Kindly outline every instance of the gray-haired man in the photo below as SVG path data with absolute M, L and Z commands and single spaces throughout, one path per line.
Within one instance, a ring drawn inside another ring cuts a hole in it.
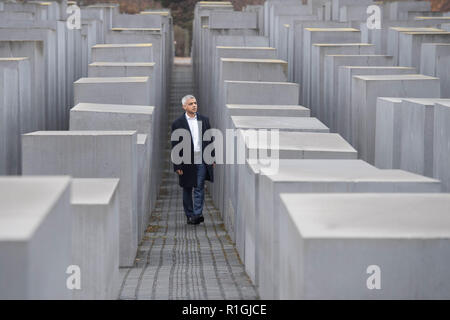
M 184 129 L 191 140 L 191 149 L 190 161 L 184 162 L 177 164 L 173 163 L 174 171 L 178 174 L 180 187 L 183 187 L 183 206 L 187 219 L 187 224 L 199 224 L 205 220 L 202 213 L 204 201 L 204 184 L 205 180 L 213 181 L 213 170 L 215 163 L 209 164 L 204 162 L 203 152 L 208 145 L 214 142 L 211 140 L 207 141 L 203 141 L 203 136 L 206 131 L 211 128 L 208 118 L 197 113 L 198 108 L 196 98 L 190 94 L 182 98 L 182 106 L 185 112 L 172 123 L 172 134 L 175 130 Z M 176 141 L 172 141 L 172 149 L 178 144 L 182 142 L 182 137 Z M 194 191 L 194 202 L 192 198 L 192 191 Z M 183 151 L 182 149 L 179 156 L 183 156 Z

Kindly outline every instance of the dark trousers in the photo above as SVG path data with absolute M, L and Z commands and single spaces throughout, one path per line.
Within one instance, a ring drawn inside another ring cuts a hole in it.
M 204 202 L 204 188 L 206 173 L 207 169 L 205 164 L 196 164 L 197 174 L 197 187 L 191 188 L 193 187 L 186 188 L 185 186 L 183 189 L 183 206 L 185 213 L 187 217 L 193 217 L 202 215 L 203 206 Z M 192 190 L 194 194 L 192 198 L 192 196 Z

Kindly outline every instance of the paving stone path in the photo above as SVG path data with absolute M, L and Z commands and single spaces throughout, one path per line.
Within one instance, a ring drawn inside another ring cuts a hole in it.
M 135 264 L 132 268 L 120 268 L 122 283 L 118 299 L 259 299 L 258 295 L 255 287 L 246 273 L 235 246 L 225 230 L 220 213 L 214 206 L 210 196 L 206 193 L 204 213 L 205 222 L 197 226 L 187 225 L 182 205 L 182 190 L 178 185 L 178 181 L 169 164 L 169 143 L 166 154 L 167 165 L 155 210 L 151 214 L 150 222 L 143 240 L 140 244 Z M 185 95 L 193 92 L 192 68 L 189 59 L 176 59 L 172 77 L 171 98 L 171 104 L 169 114 L 169 124 L 181 113 L 180 98 Z M 201 113 L 201 102 L 198 109 Z

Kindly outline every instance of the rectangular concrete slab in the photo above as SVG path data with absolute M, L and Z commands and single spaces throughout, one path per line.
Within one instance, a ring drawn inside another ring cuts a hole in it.
M 386 193 L 397 192 L 401 193 L 408 192 L 441 192 L 440 181 L 399 170 L 380 170 L 362 161 L 352 160 L 281 160 L 279 170 L 276 174 L 266 175 L 265 170 L 261 168 L 259 186 L 259 212 L 258 227 L 260 236 L 258 242 L 260 272 L 259 277 L 259 292 L 262 298 L 273 299 L 281 299 L 280 280 L 280 257 L 279 252 L 283 249 L 280 245 L 280 202 L 279 193 L 314 193 L 379 192 Z
M 294 83 L 280 82 L 242 81 L 225 81 L 225 96 L 227 104 L 270 104 L 293 105 L 298 105 L 298 91 L 299 85 Z
M 311 77 L 312 71 L 311 67 L 312 55 L 312 48 L 314 43 L 358 43 L 360 40 L 360 31 L 353 28 L 304 28 L 303 33 L 303 62 L 301 83 L 302 85 L 302 104 L 306 106 L 311 106 Z
M 58 174 L 66 174 L 78 178 L 119 178 L 120 224 L 120 235 L 119 239 L 120 245 L 120 266 L 129 266 L 133 265 L 137 249 L 137 143 L 136 131 L 39 131 L 22 136 L 22 160 L 23 174 L 28 175 L 41 174 L 45 175 Z
M 336 117 L 337 131 L 347 140 L 353 144 L 356 142 L 352 132 L 352 123 L 354 115 L 353 115 L 351 107 L 352 87 L 352 81 L 354 76 L 359 75 L 381 75 L 410 74 L 416 74 L 416 69 L 411 67 L 379 66 L 340 66 L 338 72 L 339 73 L 338 80 L 338 96 Z
M 66 286 L 66 268 L 72 264 L 71 245 L 70 184 L 70 177 L 49 177 L 0 177 L 0 299 L 71 299 L 72 293 Z
M 266 116 L 297 117 L 309 117 L 310 113 L 309 109 L 302 106 L 288 105 L 263 105 L 241 104 L 228 104 L 225 106 L 230 117 L 233 116 Z
M 376 116 L 376 99 L 381 96 L 396 97 L 431 98 L 440 97 L 440 86 L 439 79 L 422 75 L 390 75 L 386 76 L 380 75 L 354 76 L 352 83 L 352 137 L 356 138 L 354 146 L 358 149 L 361 158 L 373 164 L 375 157 L 375 138 Z
M 329 132 L 328 128 L 316 118 L 302 117 L 275 117 L 253 116 L 231 116 L 234 128 L 239 129 L 277 129 L 281 131 L 297 131 L 320 132 Z
M 399 57 L 400 37 L 400 33 L 405 32 L 421 32 L 426 33 L 430 32 L 434 33 L 438 32 L 442 32 L 444 31 L 438 28 L 426 27 L 403 27 L 399 26 L 397 27 L 389 27 L 387 33 L 387 54 L 391 55 L 394 59 L 394 63 L 397 65 L 399 62 Z
M 400 115 L 401 123 L 400 128 L 401 132 L 400 137 L 401 140 L 400 145 L 401 149 L 400 154 L 400 168 L 412 172 L 425 175 L 431 177 L 433 176 L 433 162 L 434 152 L 433 148 L 434 142 L 434 105 L 437 103 L 450 103 L 450 99 L 403 99 L 400 108 Z
M 27 57 L 30 64 L 30 74 L 29 78 L 31 83 L 31 110 L 30 119 L 33 126 L 32 131 L 45 129 L 45 92 L 46 84 L 42 85 L 42 80 L 45 76 L 45 68 L 44 45 L 43 41 L 6 41 L 0 40 L 0 57 Z
M 441 98 L 450 98 L 450 77 L 449 79 L 450 71 L 450 43 L 422 43 L 421 54 L 420 73 L 431 76 L 435 76 L 440 79 L 441 87 Z
M 272 136 L 271 130 L 275 130 L 278 132 L 307 132 L 328 133 L 329 129 L 316 118 L 302 117 L 270 117 L 248 116 L 232 116 L 233 129 L 238 130 L 246 130 L 250 129 L 257 130 L 268 130 L 267 134 Z M 219 190 L 223 190 L 221 203 L 223 207 L 221 209 L 224 214 L 224 218 L 226 226 L 232 237 L 233 240 L 235 236 L 235 227 L 234 229 L 237 204 L 236 184 L 237 180 L 237 169 L 235 163 L 244 164 L 244 159 L 242 161 L 238 152 L 239 143 L 234 146 L 234 153 L 230 155 L 225 153 L 226 164 L 222 170 L 222 174 L 219 174 L 219 179 L 215 183 L 219 184 Z M 231 142 L 225 141 L 226 145 Z
M 97 300 L 116 299 L 119 291 L 119 202 L 118 190 L 119 179 L 73 179 L 71 187 L 72 227 L 72 264 L 78 265 L 82 271 L 81 286 L 80 290 L 74 290 L 73 298 L 77 300 Z
M 420 65 L 421 57 L 420 58 L 421 50 L 421 43 L 450 43 L 450 32 L 431 32 L 427 33 L 419 32 L 405 32 L 400 34 L 399 41 L 399 65 L 406 66 L 411 66 L 419 69 Z
M 434 144 L 433 149 L 434 153 L 433 160 L 433 176 L 442 181 L 444 192 L 450 192 L 450 172 L 448 169 L 448 165 L 450 157 L 450 148 L 449 144 L 450 138 L 450 129 L 448 124 L 450 120 L 450 103 L 439 103 L 435 105 L 434 114 L 434 139 L 433 137 Z
M 264 140 L 257 143 L 248 142 L 246 145 L 246 164 L 238 165 L 237 182 L 237 214 L 235 226 L 236 228 L 236 244 L 240 256 L 244 261 L 247 272 L 255 285 L 258 285 L 258 267 L 256 254 L 257 236 L 258 230 L 256 227 L 259 215 L 258 192 L 259 178 L 259 174 L 261 163 L 250 156 L 252 151 L 259 149 L 270 148 Z M 314 133 L 300 132 L 280 132 L 279 140 L 278 155 L 278 159 L 356 159 L 357 153 L 342 137 L 337 134 Z
M 140 179 L 142 179 L 142 187 L 138 190 L 141 201 L 139 201 L 141 209 L 138 212 L 138 238 L 141 239 L 145 228 L 149 218 L 149 210 L 153 208 L 156 202 L 156 197 L 158 190 L 158 185 L 156 181 L 157 170 L 161 170 L 161 163 L 156 143 L 154 139 L 155 131 L 154 107 L 150 106 L 120 105 L 113 105 L 80 103 L 71 109 L 70 118 L 70 130 L 74 131 L 85 130 L 136 130 L 139 135 L 146 135 L 143 144 L 147 149 L 140 152 L 145 156 L 139 158 L 142 162 L 143 170 L 138 170 Z M 138 143 L 138 148 L 142 145 Z
M 99 78 L 84 78 L 77 80 L 74 84 L 74 104 L 83 103 L 106 103 L 117 104 L 140 105 L 150 105 L 150 92 L 149 77 L 101 77 Z
M 311 81 L 310 85 L 311 91 L 311 104 L 308 106 L 311 108 L 312 114 L 318 117 L 328 125 L 330 125 L 330 118 L 326 108 L 324 108 L 324 84 L 325 80 L 324 69 L 324 60 L 326 55 L 331 54 L 374 54 L 374 46 L 371 44 L 353 43 L 331 44 L 315 43 L 312 47 L 311 56 Z
M 128 43 L 126 44 L 98 44 L 92 47 L 92 61 L 95 62 L 154 62 L 153 53 L 153 47 L 151 43 Z
M 209 28 L 212 29 L 257 29 L 257 17 L 256 13 L 250 12 L 219 12 L 211 12 L 209 19 Z
M 446 194 L 419 194 L 281 194 L 282 209 L 280 213 L 281 232 L 280 247 L 281 247 L 280 290 L 282 299 L 448 299 L 450 295 L 450 284 L 444 267 L 449 262 L 449 215 L 450 197 Z M 376 283 L 375 273 L 381 274 L 381 290 L 368 290 Z
M 361 55 L 353 54 L 349 55 L 343 54 L 328 54 L 324 57 L 323 72 L 323 76 L 324 80 L 323 85 L 324 94 L 323 103 L 324 109 L 329 116 L 329 125 L 331 130 L 336 131 L 337 129 L 337 115 L 336 115 L 338 104 L 338 94 L 339 76 L 338 72 L 340 66 L 393 66 L 393 59 L 391 56 L 381 55 Z
M 375 166 L 381 169 L 400 169 L 401 140 L 401 116 L 400 107 L 402 102 L 402 98 L 393 98 L 379 97 L 377 100 L 376 110 L 375 151 Z

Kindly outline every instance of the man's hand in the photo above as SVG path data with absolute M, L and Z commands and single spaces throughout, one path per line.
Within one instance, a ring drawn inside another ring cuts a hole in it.
M 183 175 L 183 171 L 180 169 L 175 171 L 177 172 L 176 173 L 179 175 Z

